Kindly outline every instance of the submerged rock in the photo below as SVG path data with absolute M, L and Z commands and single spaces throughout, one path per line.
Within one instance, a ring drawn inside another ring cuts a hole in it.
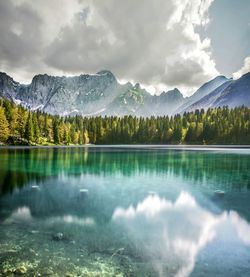
M 222 197 L 225 195 L 225 191 L 219 190 L 215 190 L 214 193 L 215 196 Z
M 53 240 L 58 241 L 62 240 L 64 237 L 63 233 L 59 232 L 59 233 L 54 234 L 52 237 Z
M 3 275 L 6 276 L 11 276 L 13 273 L 13 269 L 9 268 L 4 268 L 2 271 Z
M 79 191 L 81 194 L 87 194 L 88 193 L 88 189 L 81 188 Z
M 30 233 L 32 234 L 36 234 L 40 232 L 37 230 L 31 230 Z
M 27 268 L 26 267 L 22 265 L 23 266 L 19 266 L 17 269 L 16 267 L 15 274 L 18 274 L 22 275 L 26 273 L 27 272 Z
M 32 185 L 31 188 L 34 189 L 38 189 L 41 188 L 37 185 Z
M 44 273 L 45 276 L 53 275 L 55 273 L 51 270 L 53 269 L 48 268 Z
M 79 193 L 78 198 L 80 199 L 84 199 L 88 197 L 88 193 L 89 193 L 88 189 L 82 188 L 80 190 L 79 188 Z

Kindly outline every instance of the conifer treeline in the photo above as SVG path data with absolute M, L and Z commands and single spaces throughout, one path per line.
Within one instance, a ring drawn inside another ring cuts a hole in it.
M 205 112 L 203 109 L 181 115 L 145 118 L 129 116 L 119 117 L 114 116 L 108 117 L 84 117 L 80 116 L 68 117 L 53 116 L 39 111 L 31 112 L 24 108 L 4 99 L 0 99 L 0 142 L 4 144 L 42 144 L 40 145 L 61 144 L 65 145 L 74 144 L 84 144 L 88 143 L 97 144 L 177 144 L 181 143 L 186 144 L 250 144 L 250 109 L 245 107 L 241 107 L 230 109 L 226 107 L 213 109 L 209 109 Z

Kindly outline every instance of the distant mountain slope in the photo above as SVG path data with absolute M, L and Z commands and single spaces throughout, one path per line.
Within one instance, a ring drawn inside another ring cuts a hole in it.
M 235 80 L 227 87 L 224 90 L 215 102 L 214 105 L 215 107 L 224 106 L 234 107 L 242 105 L 248 106 L 249 108 L 250 104 L 250 72 L 249 72 L 237 80 Z
M 226 88 L 234 81 L 231 80 L 229 80 L 227 81 L 217 88 L 210 93 L 199 100 L 191 105 L 187 107 L 186 106 L 185 112 L 194 111 L 192 110 L 198 109 L 202 109 L 200 108 L 206 109 L 214 106 L 214 103 L 218 98 L 224 90 Z
M 192 111 L 198 109 L 204 108 L 204 109 L 217 107 L 221 106 L 227 106 L 231 108 L 244 105 L 250 107 L 250 73 L 247 73 L 240 78 L 236 80 L 229 80 L 224 83 L 220 86 L 207 95 L 191 105 L 186 108 L 185 111 Z
M 110 111 L 110 115 L 130 115 L 128 114 L 145 116 L 150 115 L 169 115 L 174 114 L 175 110 L 182 104 L 184 100 L 183 96 L 178 89 L 176 89 L 166 92 L 162 92 L 159 96 L 154 95 L 154 96 L 150 95 L 146 90 L 142 89 L 139 84 L 134 85 L 136 86 L 130 88 L 111 102 L 106 111 Z
M 217 76 L 217 77 L 204 84 L 191 96 L 187 98 L 183 105 L 182 105 L 178 108 L 177 112 L 183 112 L 189 109 L 187 108 L 193 105 L 193 104 L 201 99 L 210 93 L 215 89 L 220 86 L 224 83 L 228 81 L 230 79 L 228 79 L 224 76 Z

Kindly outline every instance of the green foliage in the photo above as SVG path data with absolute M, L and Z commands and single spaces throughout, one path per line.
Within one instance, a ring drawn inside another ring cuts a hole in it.
M 24 138 L 30 143 L 32 143 L 34 140 L 34 130 L 32 117 L 32 113 L 30 112 L 29 112 L 25 127 L 25 129 Z
M 5 143 L 7 140 L 9 136 L 10 132 L 9 128 L 9 124 L 6 117 L 4 108 L 0 106 L 0 142 Z
M 59 122 L 56 116 L 54 119 L 53 117 L 53 139 L 55 144 L 59 144 L 60 142 L 60 133 L 59 126 Z
M 213 109 L 203 110 L 198 110 L 181 115 L 145 118 L 141 117 L 126 116 L 122 117 L 113 116 L 109 117 L 84 117 L 80 116 L 68 117 L 53 116 L 40 111 L 30 112 L 25 109 L 10 102 L 2 99 L 0 102 L 0 142 L 5 143 L 8 141 L 9 143 L 48 144 L 48 145 L 55 144 L 67 145 L 72 144 L 85 144 L 89 143 L 94 144 L 250 144 L 250 109 L 245 107 L 241 107 L 230 109 L 226 107 Z

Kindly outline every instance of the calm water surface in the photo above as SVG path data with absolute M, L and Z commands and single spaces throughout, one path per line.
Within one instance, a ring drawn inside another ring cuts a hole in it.
M 152 276 L 250 276 L 250 149 L 222 149 L 174 150 L 154 147 L 132 148 L 92 147 L 94 148 L 0 149 L 0 276 L 14 276 L 13 272 L 23 271 L 25 276 Z

